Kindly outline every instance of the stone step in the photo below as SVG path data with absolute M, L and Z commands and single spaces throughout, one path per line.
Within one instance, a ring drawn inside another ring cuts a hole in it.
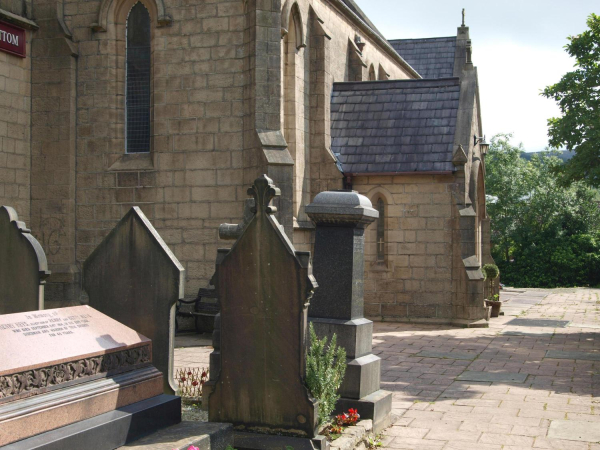
M 192 421 L 183 421 L 180 423 L 159 431 L 121 447 L 118 449 L 125 450 L 186 450 L 191 446 L 197 447 L 201 450 L 224 450 L 229 446 L 233 446 L 234 442 L 233 426 L 229 424 Z

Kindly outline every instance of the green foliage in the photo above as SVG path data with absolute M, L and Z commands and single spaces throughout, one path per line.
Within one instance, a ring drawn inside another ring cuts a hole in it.
M 377 436 L 369 435 L 365 440 L 365 446 L 366 446 L 368 450 L 374 450 L 382 446 L 382 434 L 375 435 Z
M 344 348 L 337 346 L 337 336 L 334 334 L 329 345 L 327 345 L 327 337 L 319 340 L 311 323 L 309 326 L 310 344 L 307 354 L 306 385 L 311 393 L 319 402 L 318 410 L 320 424 L 326 422 L 329 418 L 335 407 L 336 402 L 339 398 L 338 391 L 343 381 L 346 369 L 346 353 Z
M 550 152 L 533 156 L 530 162 L 518 157 L 523 148 L 510 145 L 510 135 L 499 135 L 493 137 L 486 161 L 486 189 L 488 194 L 487 211 L 491 219 L 492 239 L 492 254 L 502 274 L 502 281 L 506 284 L 517 287 L 548 287 L 597 285 L 600 281 L 600 209 L 596 197 L 598 193 L 582 182 L 573 182 L 567 189 L 561 185 L 558 174 L 563 163 Z
M 564 75 L 558 83 L 547 87 L 541 94 L 545 97 L 556 100 L 563 117 L 548 119 L 550 145 L 557 148 L 563 146 L 575 151 L 574 157 L 560 169 L 563 184 L 583 180 L 596 187 L 600 186 L 600 125 L 600 36 L 600 16 L 591 13 L 587 21 L 589 29 L 578 35 L 569 37 L 569 42 L 565 47 L 568 54 L 575 58 L 575 70 Z
M 498 266 L 494 264 L 486 264 L 482 267 L 482 271 L 485 277 L 485 279 L 489 280 L 493 280 L 497 278 L 500 274 Z

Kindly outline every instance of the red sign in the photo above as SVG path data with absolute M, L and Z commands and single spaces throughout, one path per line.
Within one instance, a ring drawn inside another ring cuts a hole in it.
M 0 21 L 0 51 L 10 53 L 24 58 L 26 54 L 25 30 L 10 24 Z

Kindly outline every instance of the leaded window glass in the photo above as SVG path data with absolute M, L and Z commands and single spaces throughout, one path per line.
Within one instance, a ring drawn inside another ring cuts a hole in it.
M 126 153 L 141 153 L 150 151 L 150 101 L 151 49 L 150 15 L 142 3 L 138 2 L 132 8 L 127 19 L 126 31 Z
M 377 238 L 376 242 L 377 246 L 377 261 L 384 261 L 385 257 L 385 207 L 383 199 L 379 198 L 376 206 L 379 213 L 379 217 L 377 220 Z

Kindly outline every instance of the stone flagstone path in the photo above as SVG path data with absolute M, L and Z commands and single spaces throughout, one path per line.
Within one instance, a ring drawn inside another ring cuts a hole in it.
M 393 413 L 398 417 L 394 425 L 383 432 L 383 448 L 423 450 L 516 450 L 527 449 L 600 450 L 600 339 L 600 289 L 560 289 L 556 290 L 510 290 L 501 293 L 505 316 L 492 320 L 489 329 L 464 329 L 416 324 L 376 323 L 374 330 L 374 352 L 382 358 L 382 388 L 393 392 Z M 176 349 L 176 366 L 207 366 L 210 348 L 189 347 Z M 511 324 L 517 315 L 519 319 L 537 319 L 533 322 L 521 320 Z

